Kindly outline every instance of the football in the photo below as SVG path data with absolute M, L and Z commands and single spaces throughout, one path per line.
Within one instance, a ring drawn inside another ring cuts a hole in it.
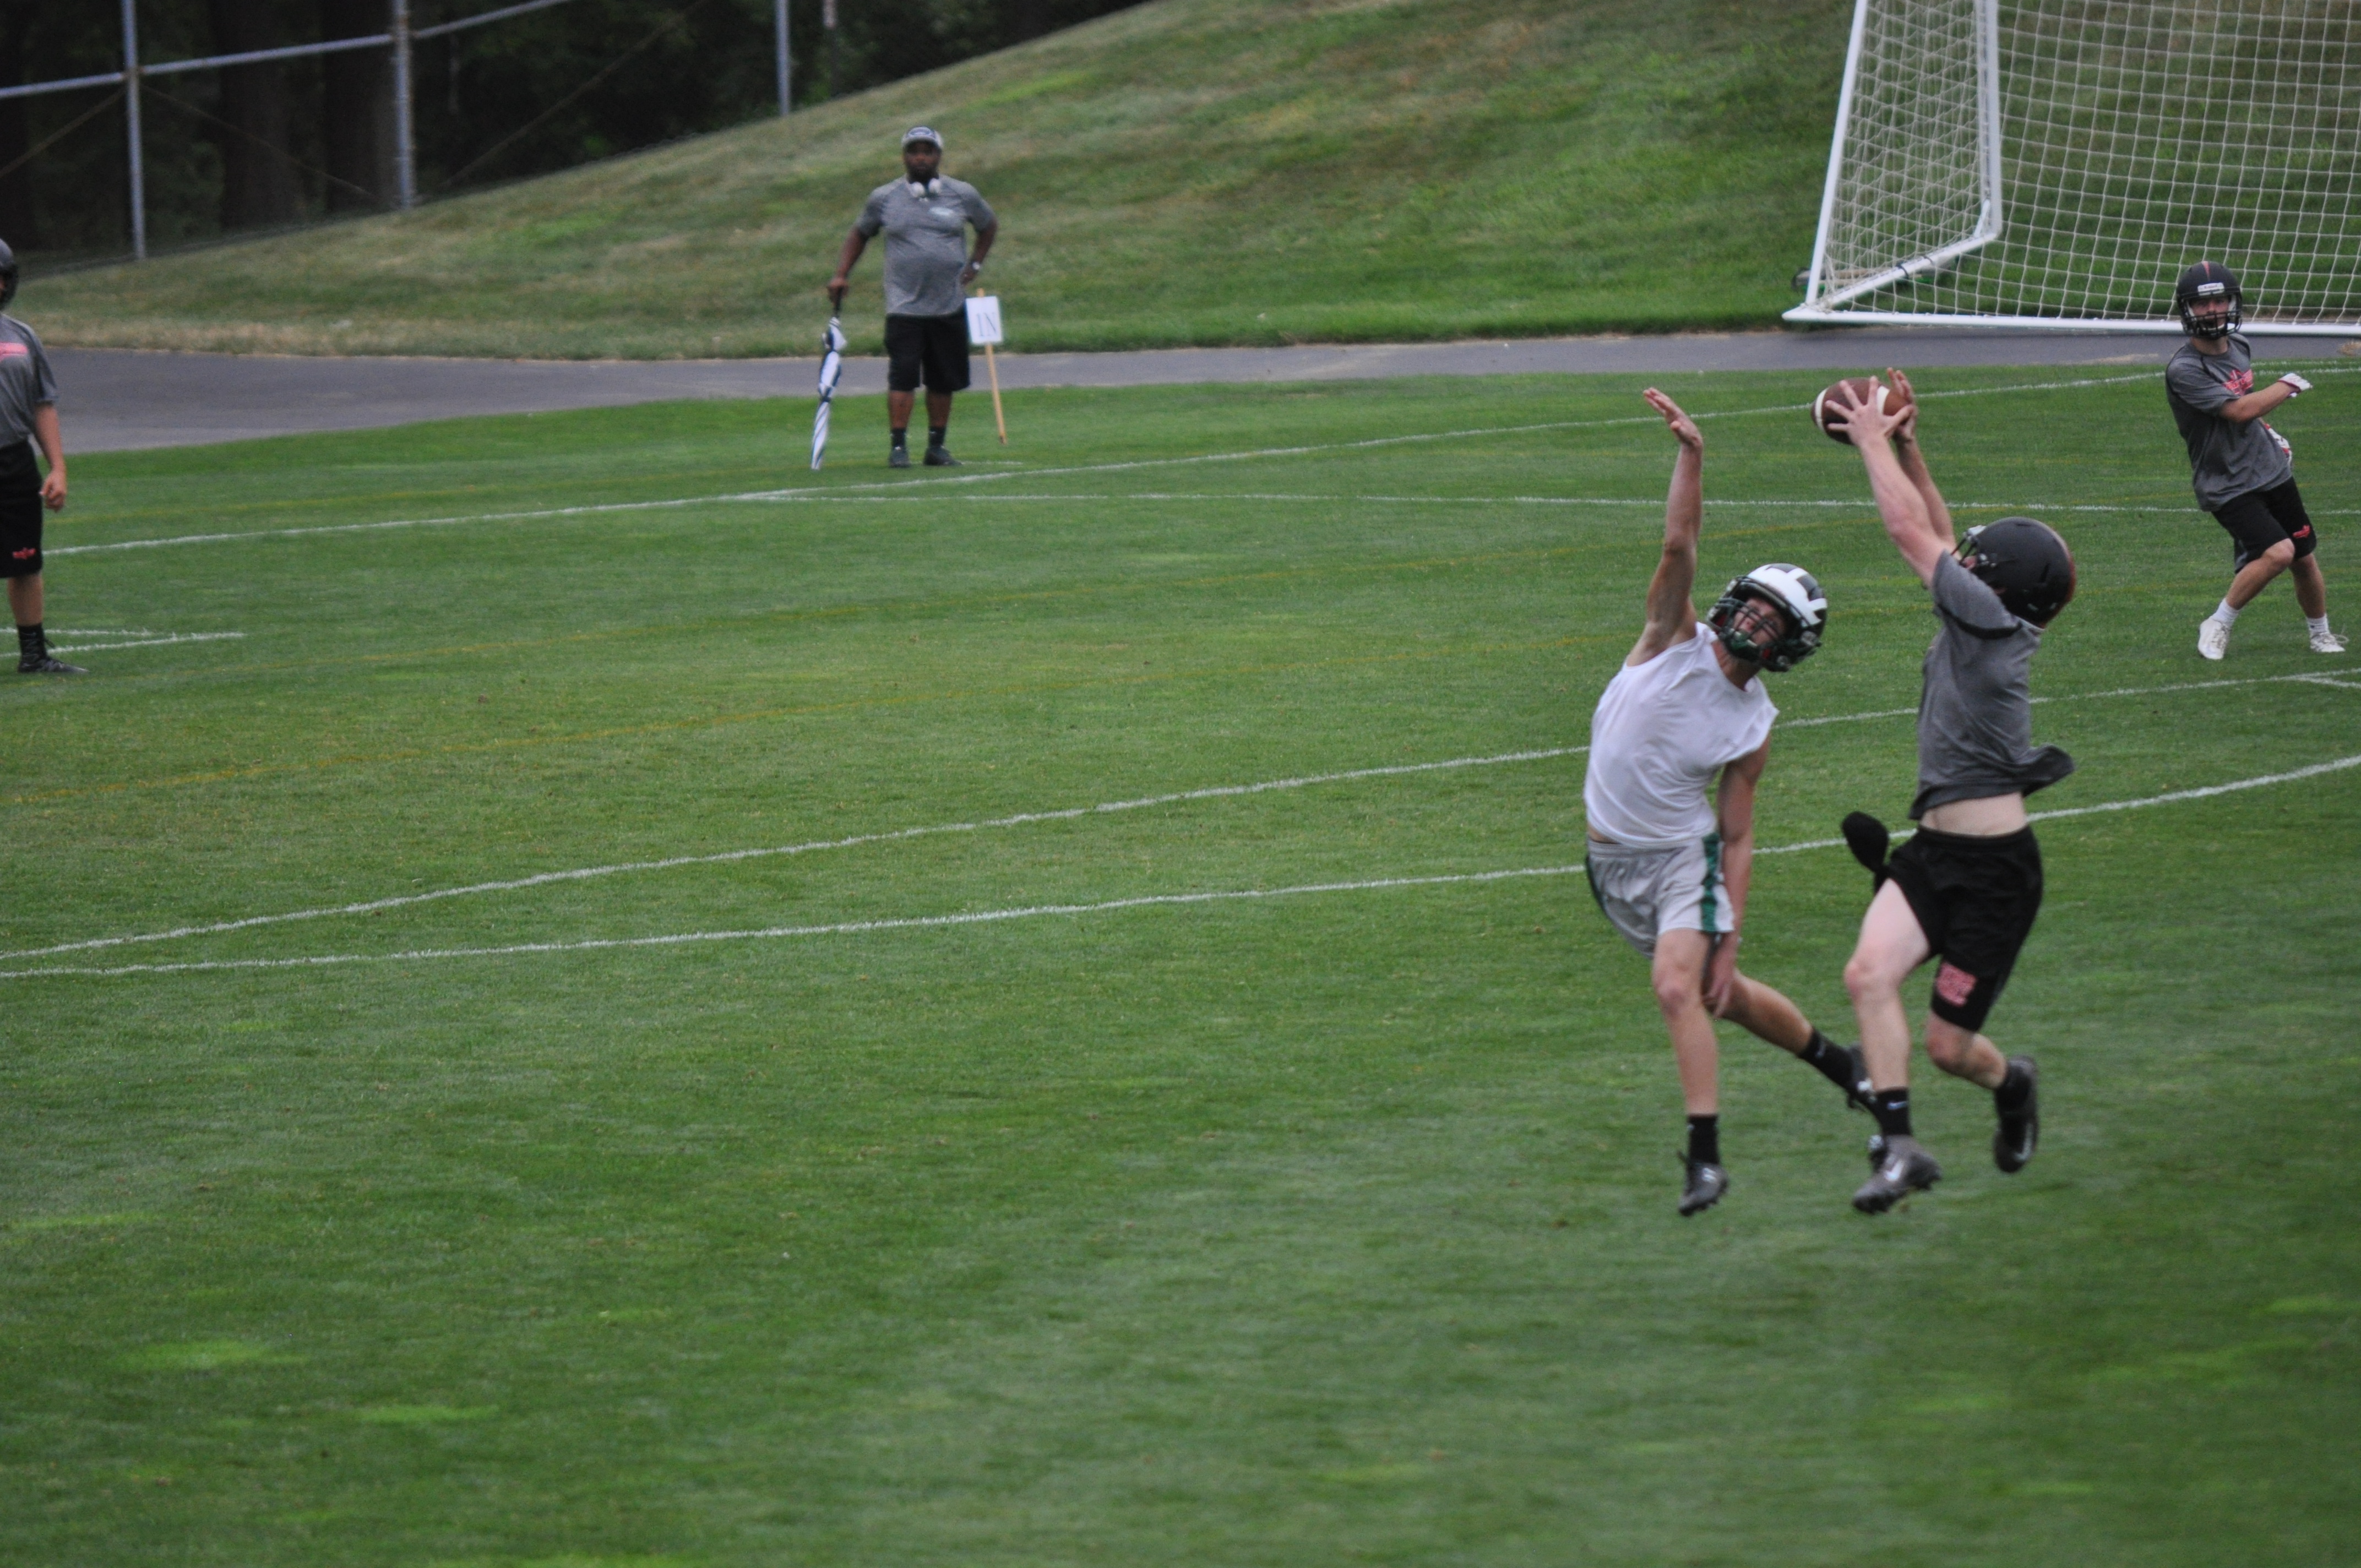
M 1901 406 L 1895 400 L 1900 397 L 1899 389 L 1890 388 L 1873 377 L 1848 378 L 1831 385 L 1816 397 L 1812 404 L 1812 413 L 1815 423 L 1832 440 L 1850 444 L 1848 436 L 1840 425 L 1831 425 L 1832 415 L 1840 418 L 1842 404 L 1836 395 L 1839 388 L 1850 387 L 1857 399 L 1868 401 L 1880 410 Z

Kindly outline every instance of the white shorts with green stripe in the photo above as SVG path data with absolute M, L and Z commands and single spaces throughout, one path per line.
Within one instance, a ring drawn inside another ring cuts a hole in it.
M 1671 847 L 1640 848 L 1588 842 L 1586 870 L 1595 899 L 1613 927 L 1642 954 L 1653 956 L 1660 934 L 1672 930 L 1696 930 L 1710 935 L 1727 934 L 1730 927 L 1719 833 Z

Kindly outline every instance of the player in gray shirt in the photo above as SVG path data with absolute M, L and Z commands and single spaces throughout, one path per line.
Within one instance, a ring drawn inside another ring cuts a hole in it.
M 20 643 L 19 674 L 82 674 L 82 669 L 55 658 L 46 645 L 42 542 L 44 510 L 62 510 L 69 488 L 57 411 L 59 387 L 38 338 L 30 328 L 12 317 L 0 314 L 0 578 L 4 578 Z M 0 310 L 12 300 L 18 283 L 18 268 L 10 247 L 0 242 Z M 49 471 L 43 476 L 33 447 L 37 441 Z
M 850 273 L 873 236 L 885 234 L 885 339 L 889 359 L 888 406 L 892 434 L 889 467 L 907 467 L 906 432 L 919 385 L 926 387 L 930 437 L 924 460 L 928 466 L 959 466 L 945 446 L 953 395 L 970 386 L 969 345 L 962 291 L 979 274 L 997 236 L 996 214 L 972 185 L 938 174 L 943 147 L 938 132 L 920 125 L 905 133 L 901 147 L 906 176 L 873 190 L 844 243 L 838 270 L 829 284 L 831 305 L 840 309 Z M 966 253 L 966 228 L 972 224 L 977 233 L 974 254 Z
M 1916 404 L 1905 377 L 1888 371 L 1901 397 L 1874 409 L 1843 388 L 1837 396 L 1850 437 L 1863 457 L 1886 532 L 1930 592 L 1938 627 L 1926 658 L 1918 726 L 1918 788 L 1910 811 L 1920 829 L 1889 861 L 1885 827 L 1861 812 L 1845 819 L 1845 837 L 1875 878 L 1875 891 L 1844 977 L 1858 1017 L 1881 1135 L 1872 1145 L 1872 1176 L 1852 1197 L 1855 1208 L 1873 1214 L 1938 1180 L 1941 1168 L 1912 1135 L 1907 1091 L 1910 1029 L 1899 989 L 1928 958 L 1939 958 L 1924 1038 L 1936 1066 L 1993 1091 L 1999 1124 L 1993 1148 L 1997 1168 L 2013 1174 L 2032 1158 L 2037 1138 L 2037 1063 L 2028 1056 L 2005 1057 L 1981 1030 L 2036 919 L 2044 892 L 2041 861 L 2024 797 L 2071 773 L 2072 760 L 2057 748 L 2031 744 L 2029 668 L 2045 628 L 2073 597 L 2076 575 L 2070 552 L 2052 529 L 2030 518 L 2005 518 L 1955 543 L 1950 517 L 1916 438 Z
M 2243 301 L 2236 276 L 2216 263 L 2202 260 L 2187 269 L 2176 288 L 2176 309 L 2190 337 L 2166 366 L 2168 403 L 2189 451 L 2196 499 L 2234 539 L 2233 582 L 2215 611 L 2200 623 L 2199 652 L 2210 661 L 2225 657 L 2230 632 L 2241 610 L 2283 571 L 2290 573 L 2313 652 L 2345 652 L 2345 640 L 2329 628 L 2323 575 L 2315 557 L 2316 532 L 2293 478 L 2292 449 L 2262 416 L 2312 388 L 2308 378 L 2291 372 L 2257 390 L 2249 341 L 2236 334 Z

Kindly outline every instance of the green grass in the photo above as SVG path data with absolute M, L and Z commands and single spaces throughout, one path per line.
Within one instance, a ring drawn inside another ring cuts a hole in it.
M 947 170 L 977 182 L 1004 222 L 988 280 L 1005 301 L 1013 346 L 1034 350 L 1475 336 L 1772 325 L 1808 254 L 1850 7 L 1836 0 L 1465 0 L 1464 4 L 1159 0 L 1035 43 L 777 120 L 392 216 L 27 283 L 21 313 L 60 344 L 276 352 L 658 357 L 810 353 L 824 324 L 823 285 L 866 192 L 895 173 L 900 131 L 925 119 L 950 138 Z M 861 349 L 878 350 L 880 259 L 865 260 L 848 328 Z
M 1642 969 L 1564 875 L 776 939 L 283 969 L 0 980 L 0 1560 L 78 1564 L 1456 1563 L 2290 1565 L 2353 1563 L 2361 1281 L 2345 1181 L 2357 1081 L 2350 1006 L 2361 772 L 2045 827 L 2050 902 L 1993 1029 L 2046 1063 L 2048 1142 L 2023 1177 L 1991 1170 L 1983 1097 L 1921 1069 L 1920 1128 L 1950 1171 L 1938 1192 L 1874 1223 L 1848 1210 L 1866 1128 L 1809 1072 L 1734 1036 L 1724 1067 L 1731 1199 L 1696 1222 L 1675 1219 L 1680 1104 Z M 1009 477 L 949 486 L 886 475 L 874 400 L 849 401 L 819 499 L 706 504 L 59 555 L 52 623 L 245 638 L 90 652 L 93 676 L 5 690 L 6 951 L 609 863 L 827 839 L 1324 772 L 1572 745 L 1631 636 L 1660 529 L 1665 437 L 1624 379 L 1016 394 Z M 538 887 L 2 964 L 1 968 L 367 954 L 930 916 L 1179 893 L 1567 865 L 1580 852 L 1579 758 L 1382 777 Z M 2284 587 L 2250 612 L 2224 666 L 2190 646 L 2225 572 L 2151 378 L 1929 401 L 1929 447 L 1960 501 L 2047 508 L 2081 554 L 2084 588 L 2035 667 L 2045 705 L 2037 727 L 2082 764 L 2039 804 L 2087 806 L 2361 752 L 2361 691 L 2265 678 L 2315 670 Z M 802 487 L 807 404 L 654 407 L 82 459 L 58 547 Z M 1773 688 L 1790 720 L 1911 707 L 1925 599 L 1875 529 L 1855 459 L 1804 428 L 1804 378 L 1708 376 L 1672 388 L 1708 420 L 1710 498 L 1708 519 L 1706 576 L 1784 557 L 1817 571 L 1836 606 L 1828 650 Z M 1846 1033 L 1839 971 L 1866 888 L 1841 850 L 1764 859 L 1750 917 L 1748 966 Z M 1763 843 L 1823 839 L 1851 806 L 1900 816 L 1914 770 L 1907 716 L 1785 731 L 1763 792 Z M 2361 421 L 2335 379 L 2287 416 L 2344 613 Z M 1926 393 L 2063 380 L 2065 372 L 1930 371 Z M 1119 470 L 1092 466 L 1301 445 L 1296 455 Z M 1593 423 L 1352 448 L 1332 444 L 1565 421 Z

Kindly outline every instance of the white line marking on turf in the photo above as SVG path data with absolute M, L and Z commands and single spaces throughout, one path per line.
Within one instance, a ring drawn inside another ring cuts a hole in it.
M 247 635 L 242 632 L 228 632 L 166 634 L 143 637 L 133 640 L 94 643 L 76 641 L 70 646 L 54 643 L 50 645 L 56 652 L 72 653 L 225 640 L 241 640 Z M 109 634 L 97 632 L 61 633 L 76 637 Z
M 797 926 L 467 948 L 420 949 L 387 954 L 334 954 L 298 958 L 186 961 L 174 963 L 0 970 L 0 980 L 80 976 L 104 978 L 130 975 L 268 970 L 590 951 L 967 926 L 1061 915 L 1083 915 L 1152 906 L 1194 905 L 1335 893 L 1498 882 L 1503 880 L 1573 875 L 1584 869 L 1580 864 L 1415 877 L 1399 877 L 1255 889 L 1146 895 L 1082 904 L 1030 905 L 1001 910 Z M 2361 753 L 2281 773 L 2135 799 L 2028 814 L 2033 821 L 2056 820 L 2157 806 L 2241 792 L 2361 767 Z M 1840 846 L 1840 837 L 1757 850 L 1758 855 L 1792 853 Z
M 60 556 L 269 538 L 291 538 L 399 529 L 458 526 L 471 523 L 543 520 L 726 504 L 773 503 L 868 490 L 936 489 L 1022 478 L 1133 471 L 1146 468 L 1248 461 L 1496 435 L 1657 423 L 1653 413 L 1592 420 L 1547 422 L 1502 427 L 1483 427 L 1330 443 L 1163 458 L 816 487 L 806 487 L 646 501 L 591 504 L 547 509 L 293 528 L 215 532 L 66 546 L 47 550 L 46 555 Z M 2056 389 L 2073 389 L 2156 379 L 2154 373 L 1921 393 L 1921 399 L 1975 397 Z M 1701 412 L 1692 416 L 1700 421 L 1798 411 L 1810 406 L 1800 403 Z
M 797 855 L 948 834 L 968 833 L 1135 810 L 1196 800 L 1235 797 L 1329 784 L 1562 758 L 1587 752 L 1587 743 L 1418 763 L 1394 764 L 1229 785 L 1211 786 L 1082 806 L 1021 813 L 972 822 L 928 825 L 782 846 L 769 846 L 565 870 L 370 900 L 115 937 L 84 939 L 27 949 L 0 951 L 0 961 L 224 934 L 266 926 L 367 914 L 446 900 L 627 874 Z M 2074 701 L 2290 682 L 2354 688 L 2323 674 L 2303 674 L 2188 683 L 2036 697 L 2036 703 Z M 1799 729 L 1915 716 L 1916 707 L 1900 707 L 1779 721 L 1779 729 Z M 1786 848 L 1821 848 L 1839 839 Z

